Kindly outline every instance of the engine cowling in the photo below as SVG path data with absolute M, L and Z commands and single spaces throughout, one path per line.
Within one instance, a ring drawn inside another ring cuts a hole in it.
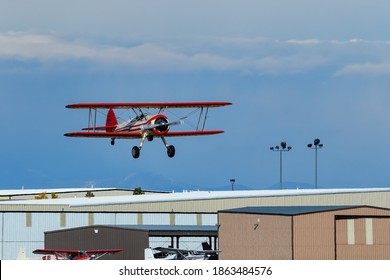
M 169 131 L 169 127 L 168 123 L 169 123 L 168 119 L 165 116 L 161 115 L 159 117 L 158 115 L 154 121 L 153 120 L 153 125 L 158 125 L 157 127 L 153 128 L 153 132 L 156 134 L 161 135 L 165 134 Z

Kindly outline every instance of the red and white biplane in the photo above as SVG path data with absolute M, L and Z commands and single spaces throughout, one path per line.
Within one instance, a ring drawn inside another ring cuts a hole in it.
M 118 253 L 123 251 L 123 249 L 119 249 L 97 250 L 66 250 L 44 249 L 37 249 L 32 252 L 35 254 L 39 254 L 44 255 L 41 260 L 96 260 L 108 254 L 113 254 Z
M 107 138 L 111 139 L 111 145 L 114 145 L 116 139 L 140 139 L 140 145 L 132 147 L 132 156 L 138 159 L 145 140 L 151 141 L 155 138 L 161 138 L 163 143 L 166 148 L 168 156 L 172 158 L 175 154 L 175 147 L 168 144 L 165 138 L 169 137 L 211 135 L 225 132 L 221 130 L 204 130 L 209 108 L 231 105 L 229 102 L 140 102 L 138 103 L 83 103 L 67 105 L 66 108 L 75 109 L 89 109 L 88 128 L 83 128 L 81 132 L 74 132 L 63 134 L 66 136 L 73 137 Z M 186 117 L 170 122 L 164 112 L 171 108 L 175 109 L 184 108 L 194 108 L 200 111 L 197 125 L 195 130 L 189 131 L 184 131 L 170 132 L 171 126 L 182 124 Z M 130 109 L 134 112 L 135 116 L 119 124 L 113 109 Z M 108 109 L 105 126 L 97 126 L 96 122 L 97 118 L 97 112 L 101 109 Z M 158 111 L 154 114 L 143 112 L 147 109 L 153 109 Z

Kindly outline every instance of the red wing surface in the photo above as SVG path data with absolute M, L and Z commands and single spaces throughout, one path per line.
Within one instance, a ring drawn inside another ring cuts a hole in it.
M 88 254 L 104 254 L 106 253 L 111 254 L 118 253 L 123 251 L 123 249 L 109 249 L 105 250 L 86 250 L 85 252 Z
M 142 138 L 142 135 L 138 132 L 70 132 L 72 133 L 68 133 L 64 134 L 64 136 L 73 137 L 79 137 L 84 138 L 82 137 L 89 138 L 105 138 L 126 139 L 137 139 Z
M 142 138 L 142 134 L 138 132 L 70 132 L 63 135 L 70 137 L 102 138 L 129 139 L 138 139 Z M 202 131 L 184 131 L 172 132 L 168 132 L 161 136 L 165 137 L 169 137 L 190 136 L 195 136 L 210 135 L 223 133 L 225 131 L 219 130 L 204 130 Z M 158 135 L 154 137 L 159 137 Z
M 64 250 L 46 249 L 37 249 L 32 252 L 35 254 L 45 254 L 43 255 L 50 254 L 75 254 L 81 252 L 78 250 Z
M 225 106 L 233 104 L 229 102 L 133 102 L 129 103 L 125 102 L 120 102 L 118 103 L 80 103 L 67 105 L 66 108 L 75 109 L 84 109 L 88 108 L 105 109 L 112 109 L 119 108 L 117 109 L 139 108 L 198 108 L 207 108 Z
M 195 136 L 210 135 L 223 133 L 225 131 L 219 130 L 205 130 L 201 131 L 183 131 L 173 132 L 169 132 L 164 136 L 167 137 L 184 136 Z

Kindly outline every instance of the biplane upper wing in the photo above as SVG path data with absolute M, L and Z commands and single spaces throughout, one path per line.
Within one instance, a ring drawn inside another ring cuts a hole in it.
M 131 103 L 125 102 L 119 102 L 117 103 L 79 103 L 67 105 L 66 108 L 73 109 L 86 109 L 90 108 L 103 109 L 108 109 L 113 108 L 111 109 L 119 108 L 117 109 L 139 108 L 188 108 L 204 108 L 217 107 L 230 105 L 233 103 L 227 102 L 129 102 Z

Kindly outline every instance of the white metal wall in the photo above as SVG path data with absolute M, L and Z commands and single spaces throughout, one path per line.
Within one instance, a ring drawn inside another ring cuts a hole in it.
M 93 214 L 94 218 L 94 224 L 97 225 L 128 225 L 137 224 L 137 220 L 138 214 L 136 213 L 95 213 Z
M 141 223 L 147 225 L 168 225 L 172 224 L 181 225 L 213 225 L 217 224 L 217 214 L 171 213 L 91 213 L 37 212 L 28 213 L 22 212 L 0 212 L 0 259 L 7 260 L 16 258 L 20 249 L 25 248 L 27 258 L 38 258 L 31 252 L 35 249 L 44 247 L 44 232 L 68 228 L 87 226 L 92 222 L 97 225 L 129 225 Z M 155 238 L 150 240 L 150 246 L 164 246 L 170 243 L 170 239 Z M 196 249 L 202 241 L 189 239 L 190 240 L 183 239 L 183 242 L 190 244 L 191 249 Z
M 197 214 L 176 214 L 175 217 L 175 224 L 178 225 L 197 225 Z
M 218 215 L 216 214 L 202 214 L 202 225 L 217 225 L 218 223 Z
M 144 213 L 142 218 L 143 224 L 148 225 L 169 225 L 170 223 L 170 214 L 164 213 Z

